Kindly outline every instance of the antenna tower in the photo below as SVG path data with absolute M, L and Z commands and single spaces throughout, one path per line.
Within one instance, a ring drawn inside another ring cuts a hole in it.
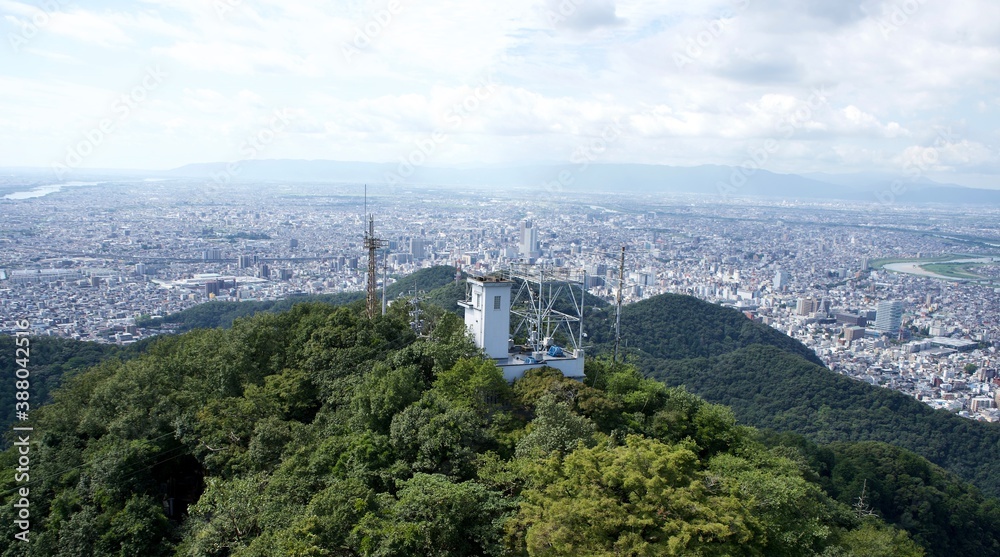
M 584 298 L 585 294 L 585 279 L 580 280 L 580 274 L 564 269 L 550 269 L 526 264 L 512 263 L 504 273 L 506 279 L 515 282 L 517 289 L 516 293 L 512 293 L 510 311 L 517 324 L 511 331 L 512 335 L 525 334 L 526 346 L 530 346 L 532 352 L 545 351 L 558 341 L 566 343 L 576 353 L 582 355 Z M 571 312 L 565 313 L 556 308 L 560 301 L 559 306 Z
M 622 299 L 624 283 L 625 249 L 624 244 L 621 249 L 619 275 L 619 282 L 617 291 L 616 302 L 615 335 L 615 343 L 613 359 L 613 363 L 617 363 L 620 342 L 621 340 L 621 331 L 620 327 L 621 317 Z
M 368 228 L 365 233 L 364 240 L 364 247 L 368 252 L 367 294 L 366 301 L 366 310 L 368 319 L 374 319 L 378 311 L 377 276 L 377 265 L 376 254 L 377 250 L 385 245 L 384 240 L 375 237 L 374 228 L 374 220 L 373 215 L 368 214 L 369 219 Z M 367 214 L 367 190 L 365 187 L 365 209 Z

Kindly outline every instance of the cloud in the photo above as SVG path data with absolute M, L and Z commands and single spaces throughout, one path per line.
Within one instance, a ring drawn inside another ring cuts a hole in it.
M 568 29 L 579 32 L 589 32 L 600 28 L 615 27 L 625 24 L 625 20 L 617 16 L 615 2 L 614 0 L 547 0 L 545 14 L 548 21 L 556 27 Z
M 724 65 L 715 70 L 722 77 L 740 82 L 760 84 L 784 83 L 799 82 L 804 74 L 800 64 L 794 56 L 786 52 L 753 52 L 735 51 L 724 58 Z
M 840 0 L 833 2 L 826 0 L 744 0 L 749 4 L 748 8 L 765 13 L 774 23 L 779 25 L 784 24 L 790 26 L 787 18 L 796 19 L 800 24 L 807 20 L 812 20 L 810 27 L 819 26 L 827 30 L 832 26 L 839 27 L 852 25 L 866 18 L 878 3 L 873 0 Z
M 898 166 L 903 169 L 918 169 L 923 172 L 932 171 L 936 172 L 952 170 L 963 168 L 967 171 L 975 171 L 989 168 L 995 171 L 1000 160 L 1000 153 L 978 142 L 962 139 L 957 141 L 939 142 L 933 145 L 912 145 L 903 150 L 893 161 Z
M 622 137 L 601 156 L 608 162 L 739 164 L 753 147 L 793 120 L 794 132 L 768 162 L 775 170 L 892 169 L 930 148 L 938 148 L 943 173 L 988 166 L 1000 140 L 996 67 L 1000 67 L 1000 2 L 977 0 L 954 4 L 924 2 L 884 34 L 879 28 L 904 0 L 714 0 L 666 3 L 659 0 L 515 0 L 502 4 L 472 4 L 455 0 L 426 3 L 399 0 L 399 9 L 386 17 L 387 0 L 217 0 L 143 0 L 130 4 L 96 0 L 71 6 L 0 69 L 0 81 L 11 94 L 0 104 L 6 129 L 0 131 L 0 161 L 47 163 L 43 154 L 63 148 L 64 129 L 92 126 L 90 119 L 105 112 L 117 86 L 132 86 L 130 72 L 153 61 L 170 62 L 170 81 L 130 124 L 130 140 L 111 143 L 101 155 L 126 167 L 136 160 L 231 160 L 246 130 L 281 106 L 296 113 L 284 139 L 274 144 L 274 156 L 320 158 L 336 153 L 367 160 L 390 160 L 436 129 L 446 130 L 449 138 L 434 154 L 435 164 L 565 159 L 616 121 Z M 0 32 L 19 33 L 18 23 L 38 12 L 32 4 L 0 0 Z M 455 111 L 485 79 L 497 86 L 454 124 Z M 934 145 L 933 129 L 951 124 L 961 128 L 965 145 Z M 811 92 L 823 86 L 827 99 L 809 106 Z M 679 67 L 672 54 L 683 52 L 691 61 Z M 348 60 L 342 52 L 346 45 L 358 49 Z M 360 47 L 354 44 L 359 32 L 368 33 Z
M 51 20 L 45 27 L 46 31 L 73 38 L 83 42 L 106 46 L 132 44 L 132 40 L 122 27 L 112 20 L 96 13 L 82 10 L 74 10 L 66 12 L 54 12 L 50 14 Z

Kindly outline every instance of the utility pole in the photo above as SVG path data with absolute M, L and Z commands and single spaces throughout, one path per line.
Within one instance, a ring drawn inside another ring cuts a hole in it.
M 381 312 L 382 316 L 386 316 L 387 301 L 386 296 L 387 274 L 387 253 L 385 250 L 383 253 L 383 264 L 382 283 L 383 281 L 382 289 Z
M 623 245 L 621 249 L 619 273 L 619 282 L 616 300 L 615 340 L 613 363 L 617 363 L 618 359 L 619 347 L 621 339 L 621 331 L 620 326 L 621 318 L 622 298 L 624 282 L 625 254 L 625 246 Z
M 587 276 L 585 268 L 583 271 L 583 281 L 581 285 L 581 297 L 580 310 L 579 339 L 577 346 L 582 349 L 583 345 L 584 314 L 586 291 Z

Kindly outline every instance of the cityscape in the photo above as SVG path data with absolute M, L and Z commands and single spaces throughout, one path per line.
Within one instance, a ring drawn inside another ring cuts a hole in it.
M 0 223 L 0 301 L 4 305 L 0 332 L 13 333 L 16 318 L 29 318 L 34 334 L 126 345 L 156 333 L 137 325 L 137 319 L 169 315 L 211 300 L 275 300 L 297 295 L 364 291 L 368 261 L 364 245 L 366 206 L 385 245 L 378 262 L 389 283 L 423 268 L 447 264 L 473 275 L 484 275 L 523 262 L 577 274 L 592 295 L 614 302 L 620 282 L 624 304 L 665 293 L 685 294 L 733 308 L 806 344 L 836 373 L 905 393 L 932 406 L 976 420 L 1000 422 L 1000 381 L 995 343 L 1000 339 L 1000 261 L 995 208 L 939 205 L 867 205 L 841 201 L 798 201 L 721 197 L 716 194 L 539 194 L 527 188 L 499 193 L 483 188 L 413 186 L 389 189 L 352 183 L 232 183 L 152 178 L 136 180 L 84 181 L 12 191 L 0 199 L 0 210 L 11 217 Z M 619 256 L 625 247 L 625 272 L 619 281 Z
M 1000 2 L 899 0 L 793 1 L 522 0 L 491 2 L 376 0 L 165 0 L 72 2 L 0 0 L 5 55 L 0 72 L 0 439 L 0 557 L 105 556 L 277 557 L 294 555 L 527 557 L 573 555 L 743 555 L 917 557 L 1000 554 Z

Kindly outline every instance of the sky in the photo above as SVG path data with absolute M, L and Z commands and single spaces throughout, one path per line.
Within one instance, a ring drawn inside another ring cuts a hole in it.
M 415 160 L 433 166 L 551 163 L 607 163 L 757 165 L 781 173 L 880 172 L 981 187 L 1000 188 L 1000 3 L 995 0 L 733 0 L 711 1 L 581 0 L 436 1 L 152 0 L 0 0 L 0 167 L 170 169 L 184 164 L 252 159 L 322 159 L 381 162 Z

